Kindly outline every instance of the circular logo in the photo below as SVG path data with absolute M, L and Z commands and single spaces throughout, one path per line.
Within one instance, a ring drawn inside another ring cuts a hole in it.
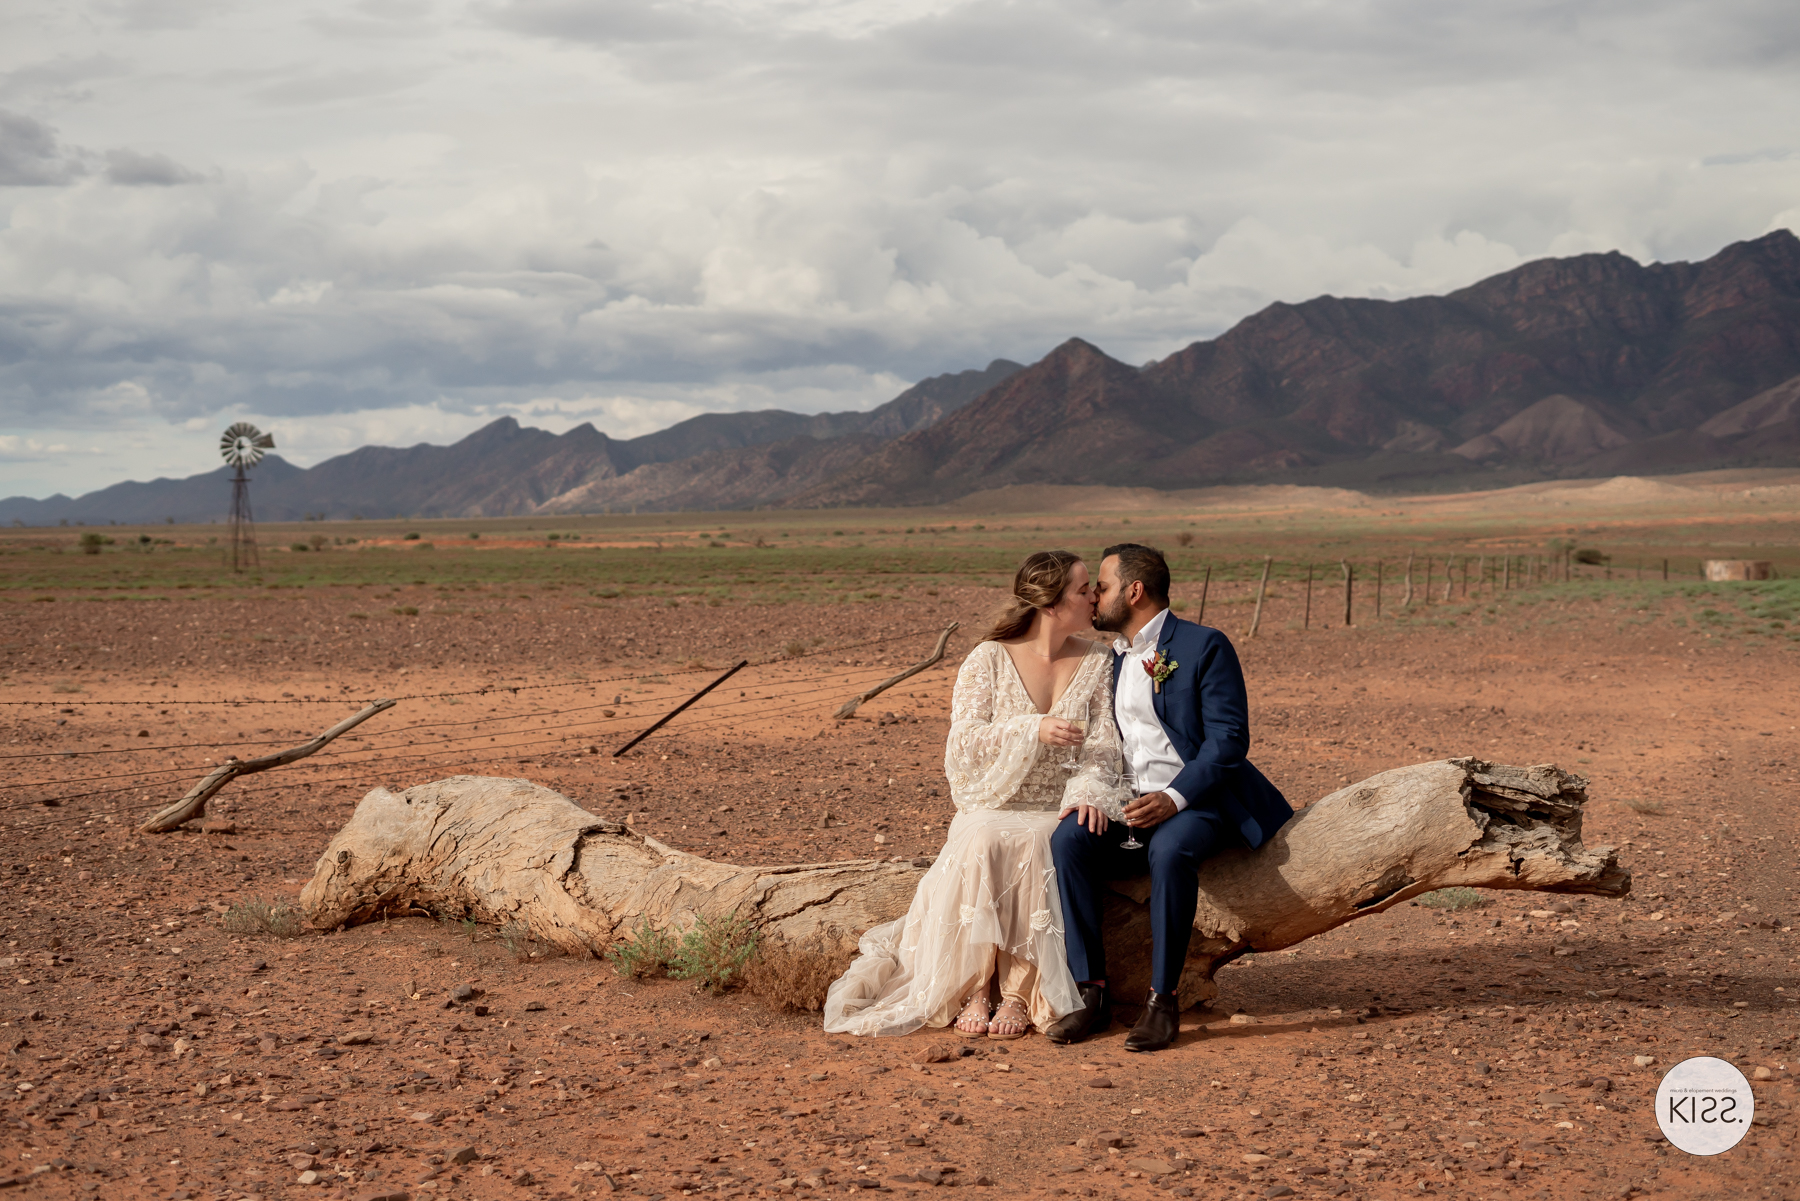
M 1731 1063 L 1712 1057 L 1693 1057 L 1673 1066 L 1664 1076 L 1656 1095 L 1656 1116 L 1664 1136 L 1679 1149 L 1694 1155 L 1709 1156 L 1731 1150 L 1749 1130 L 1754 1114 L 1754 1096 L 1747 1078 Z

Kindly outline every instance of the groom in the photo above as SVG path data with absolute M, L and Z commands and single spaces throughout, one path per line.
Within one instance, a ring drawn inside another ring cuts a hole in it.
M 1176 618 L 1168 606 L 1170 573 L 1162 553 L 1140 544 L 1107 547 L 1099 571 L 1095 628 L 1120 635 L 1115 641 L 1114 704 L 1126 764 L 1138 795 L 1125 809 L 1126 822 L 1093 832 L 1106 818 L 1086 805 L 1065 817 L 1052 837 L 1052 850 L 1065 922 L 1068 959 L 1084 1005 L 1045 1031 L 1054 1043 L 1075 1043 L 1111 1024 L 1102 924 L 1104 882 L 1148 874 L 1151 878 L 1152 980 L 1147 1006 L 1125 1041 L 1127 1051 L 1157 1051 L 1173 1043 L 1180 1027 L 1176 995 L 1197 909 L 1199 865 L 1229 846 L 1260 847 L 1293 813 L 1280 792 L 1244 757 L 1249 743 L 1245 682 L 1233 646 L 1222 632 Z M 1145 845 L 1132 851 L 1119 846 L 1130 832 Z

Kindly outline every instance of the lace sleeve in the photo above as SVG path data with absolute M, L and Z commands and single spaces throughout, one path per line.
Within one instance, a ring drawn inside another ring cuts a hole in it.
M 1095 674 L 1097 678 L 1086 702 L 1087 732 L 1077 756 L 1077 767 L 1064 787 L 1062 809 L 1065 813 L 1083 804 L 1100 808 L 1113 821 L 1124 821 L 1124 805 L 1130 798 L 1129 790 L 1121 784 L 1122 743 L 1113 711 L 1110 657 Z
M 1036 738 L 1040 716 L 1034 713 L 1007 717 L 997 716 L 998 656 L 1006 653 L 998 644 L 982 643 L 967 657 L 959 671 L 953 697 L 951 726 L 946 744 L 945 771 L 958 812 L 995 808 L 1013 798 L 1036 760 L 1040 744 Z

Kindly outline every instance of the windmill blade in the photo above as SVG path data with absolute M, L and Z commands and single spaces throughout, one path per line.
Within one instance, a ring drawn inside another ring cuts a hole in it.
M 272 434 L 263 434 L 259 433 L 253 440 L 253 445 L 262 451 L 275 448 L 275 441 Z

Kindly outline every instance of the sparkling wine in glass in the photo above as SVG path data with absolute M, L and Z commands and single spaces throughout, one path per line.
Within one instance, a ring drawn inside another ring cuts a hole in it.
M 1136 838 L 1135 829 L 1128 826 L 1127 838 L 1119 844 L 1121 850 L 1133 851 L 1142 848 L 1144 844 Z M 1127 771 L 1121 769 L 1118 773 L 1116 779 L 1117 785 L 1126 788 L 1135 795 L 1135 785 Z
M 1074 771 L 1078 766 L 1078 751 L 1080 743 L 1076 745 L 1064 748 L 1064 754 L 1061 760 L 1061 765 L 1065 770 Z M 1067 719 L 1069 725 L 1073 726 L 1084 741 L 1088 723 L 1086 717 Z

